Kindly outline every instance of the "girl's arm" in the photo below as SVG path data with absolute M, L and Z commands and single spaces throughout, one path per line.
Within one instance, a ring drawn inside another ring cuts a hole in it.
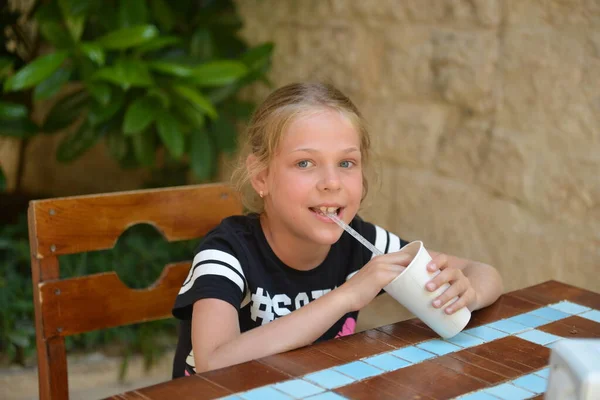
M 230 304 L 222 300 L 214 299 L 204 299 L 197 301 L 194 305 L 192 323 L 192 341 L 196 373 L 228 366 L 305 346 L 315 341 L 346 313 L 350 311 L 348 305 L 336 289 L 324 295 L 293 312 L 269 323 L 240 334 L 238 319 L 238 311 Z
M 192 343 L 196 372 L 202 372 L 248 361 L 305 346 L 313 342 L 329 329 L 338 320 L 348 312 L 359 310 L 371 301 L 379 292 L 386 285 L 398 275 L 411 258 L 403 253 L 391 253 L 374 258 L 343 285 L 296 310 L 265 325 L 240 333 L 237 310 L 230 304 L 222 300 L 214 299 L 201 299 L 194 303 L 192 319 Z

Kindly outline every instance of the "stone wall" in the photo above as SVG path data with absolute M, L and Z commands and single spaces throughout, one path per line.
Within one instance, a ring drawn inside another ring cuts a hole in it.
M 243 34 L 250 42 L 275 41 L 276 47 L 271 78 L 276 86 L 299 80 L 323 80 L 333 83 L 351 97 L 363 111 L 374 137 L 379 180 L 372 191 L 364 215 L 407 239 L 422 239 L 430 248 L 491 263 L 501 271 L 508 291 L 553 278 L 596 291 L 600 290 L 600 124 L 600 1 L 596 0 L 329 0 L 242 0 L 237 2 L 246 24 Z M 269 90 L 261 88 L 249 94 L 259 101 Z

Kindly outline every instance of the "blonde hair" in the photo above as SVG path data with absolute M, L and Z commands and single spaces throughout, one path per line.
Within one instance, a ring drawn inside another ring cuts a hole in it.
M 357 108 L 348 97 L 331 85 L 322 83 L 294 83 L 282 87 L 271 93 L 253 114 L 246 131 L 245 140 L 235 169 L 232 175 L 232 184 L 240 193 L 243 204 L 249 211 L 260 213 L 264 211 L 264 204 L 262 199 L 251 186 L 251 178 L 268 166 L 275 154 L 282 136 L 290 124 L 298 118 L 317 112 L 329 109 L 339 112 L 346 117 L 359 134 L 361 158 L 363 166 L 367 167 L 370 149 L 370 139 L 366 124 Z M 368 192 L 368 183 L 363 169 L 363 200 Z M 250 154 L 254 154 L 256 162 L 251 165 L 247 165 L 247 158 Z

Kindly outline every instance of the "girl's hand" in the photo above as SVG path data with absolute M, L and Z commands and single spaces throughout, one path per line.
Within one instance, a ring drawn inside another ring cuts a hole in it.
M 461 269 L 454 267 L 448 266 L 448 256 L 444 254 L 437 254 L 427 266 L 427 270 L 432 273 L 440 269 L 439 274 L 426 284 L 426 289 L 432 292 L 447 283 L 451 284 L 444 292 L 433 301 L 433 307 L 438 308 L 442 307 L 452 299 L 458 296 L 458 300 L 447 307 L 444 311 L 448 314 L 452 314 L 465 306 L 472 311 L 475 307 L 477 303 L 477 295 L 475 290 L 472 286 L 470 280 L 466 277 Z
M 350 311 L 356 311 L 361 309 L 365 306 L 380 292 L 382 288 L 388 284 L 402 272 L 412 259 L 410 255 L 400 252 L 395 252 L 374 257 L 372 260 L 363 267 L 350 279 L 337 289 L 343 292 Z

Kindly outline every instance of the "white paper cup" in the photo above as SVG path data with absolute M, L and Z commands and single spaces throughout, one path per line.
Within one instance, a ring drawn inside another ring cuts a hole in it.
M 437 270 L 434 274 L 430 272 L 425 268 L 432 259 L 421 241 L 414 241 L 403 247 L 400 251 L 410 254 L 413 258 L 408 267 L 383 289 L 444 339 L 449 338 L 459 333 L 469 322 L 471 314 L 467 307 L 462 308 L 451 315 L 446 314 L 443 310 L 459 298 L 452 299 L 440 308 L 434 308 L 432 302 L 451 285 L 446 284 L 431 292 L 424 287 L 427 283 L 441 271 Z

